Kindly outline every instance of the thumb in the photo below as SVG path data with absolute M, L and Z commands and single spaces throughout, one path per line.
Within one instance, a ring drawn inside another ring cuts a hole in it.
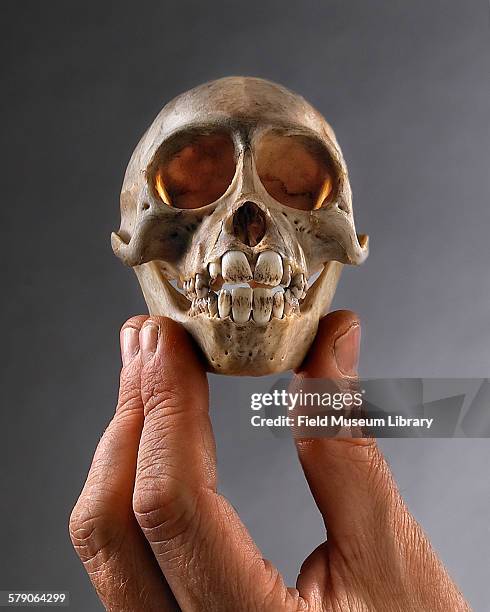
M 348 542 L 370 539 L 369 545 L 374 545 L 387 524 L 391 524 L 390 515 L 399 504 L 398 494 L 388 467 L 374 440 L 369 438 L 355 437 L 336 438 L 330 437 L 296 437 L 295 442 L 301 464 L 313 495 L 328 528 L 329 541 Z M 323 378 L 351 384 L 356 379 L 360 339 L 360 321 L 354 313 L 347 311 L 335 311 L 321 320 L 314 344 L 293 383 L 300 386 L 303 378 Z

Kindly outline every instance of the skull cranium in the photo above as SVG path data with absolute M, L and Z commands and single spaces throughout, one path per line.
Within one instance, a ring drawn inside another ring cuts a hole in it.
M 211 371 L 225 374 L 262 375 L 298 367 L 314 338 L 320 316 L 329 308 L 343 264 L 360 264 L 368 255 L 367 236 L 356 236 L 347 169 L 333 131 L 318 111 L 297 95 L 279 85 L 258 78 L 230 77 L 207 83 L 175 98 L 164 107 L 135 149 L 126 171 L 121 194 L 121 227 L 112 237 L 113 252 L 126 264 L 134 268 L 151 314 L 167 316 L 182 323 L 200 345 Z M 316 282 L 308 289 L 308 279 L 319 272 Z

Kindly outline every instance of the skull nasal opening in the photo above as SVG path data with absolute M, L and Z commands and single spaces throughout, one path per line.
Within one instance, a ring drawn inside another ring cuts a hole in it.
M 247 201 L 236 211 L 233 217 L 233 233 L 241 242 L 248 246 L 253 247 L 260 243 L 266 232 L 266 219 L 265 215 L 259 207 L 253 202 Z

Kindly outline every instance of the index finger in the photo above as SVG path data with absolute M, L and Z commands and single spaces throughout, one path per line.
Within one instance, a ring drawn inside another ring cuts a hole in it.
M 70 533 L 73 544 L 88 573 L 101 600 L 108 609 L 155 610 L 177 610 L 176 603 L 134 517 L 131 504 L 139 441 L 143 422 L 143 406 L 140 393 L 139 331 L 147 316 L 138 316 L 129 320 L 121 329 L 121 343 L 123 362 L 121 373 L 118 403 L 115 414 L 99 443 L 84 487 L 70 518 Z

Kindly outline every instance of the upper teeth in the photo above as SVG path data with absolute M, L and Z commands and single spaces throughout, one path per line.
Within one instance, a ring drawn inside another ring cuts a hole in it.
M 291 267 L 288 263 L 284 267 L 283 275 L 281 280 L 281 284 L 287 287 L 290 284 L 291 280 Z
M 277 253 L 272 251 L 265 251 L 259 254 L 255 268 L 254 275 L 254 280 L 257 282 L 273 286 L 277 286 L 281 281 L 283 274 L 283 268 L 281 256 Z
M 221 263 L 219 262 L 211 262 L 208 267 L 210 278 L 210 279 L 211 285 L 215 279 L 221 274 Z
M 291 281 L 291 291 L 294 296 L 298 299 L 302 297 L 305 286 L 305 279 L 303 274 L 296 274 Z
M 227 282 L 239 283 L 240 282 L 249 282 L 252 278 L 252 272 L 245 253 L 238 251 L 228 251 L 223 255 L 221 265 L 223 279 Z
M 306 281 L 303 273 L 292 274 L 291 265 L 283 261 L 281 256 L 273 251 L 264 251 L 258 256 L 252 276 L 252 269 L 244 252 L 238 251 L 227 251 L 219 261 L 209 262 L 208 269 L 183 283 L 184 290 L 192 301 L 190 314 L 206 313 L 210 316 L 222 318 L 231 317 L 235 323 L 242 324 L 252 319 L 257 325 L 266 325 L 272 317 L 278 318 L 299 312 L 299 301 L 306 295 Z M 238 286 L 230 289 L 224 288 L 218 291 L 221 281 L 214 285 L 220 275 L 225 283 L 247 283 L 252 280 L 261 285 L 267 285 L 272 288 L 262 287 Z M 210 290 L 210 286 L 218 292 Z

